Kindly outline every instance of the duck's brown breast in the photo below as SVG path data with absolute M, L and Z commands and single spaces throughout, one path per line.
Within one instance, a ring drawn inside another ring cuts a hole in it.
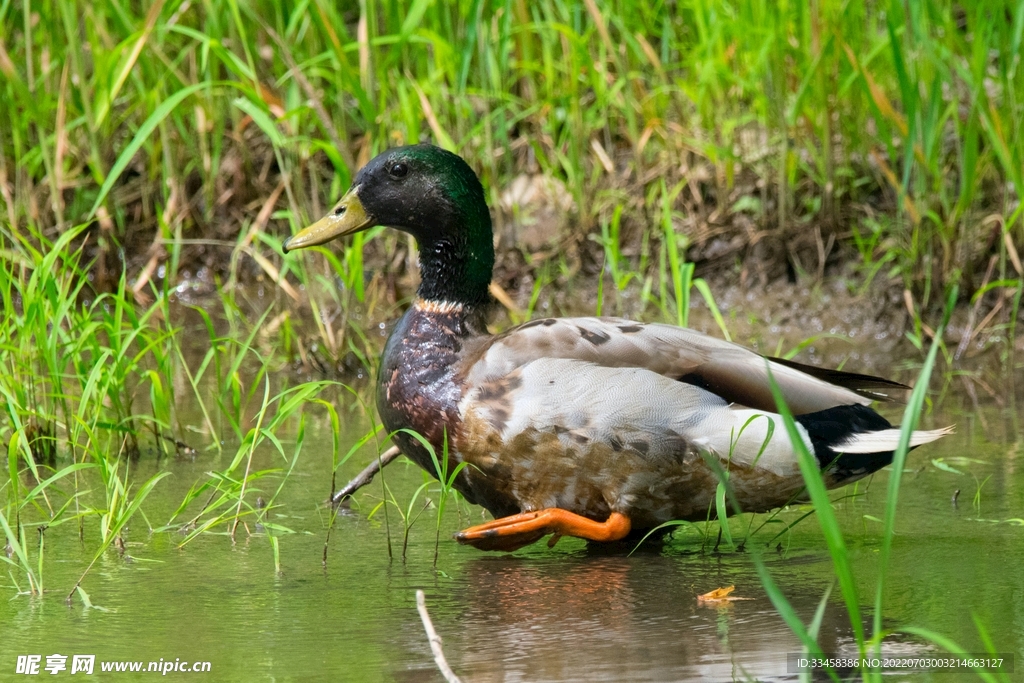
M 460 306 L 417 301 L 398 322 L 386 345 L 378 375 L 377 408 L 383 425 L 403 453 L 436 478 L 438 473 L 429 452 L 419 440 L 404 430 L 416 431 L 431 444 L 440 465 L 444 468 L 443 453 L 448 450 L 447 472 L 452 473 L 460 460 L 455 444 L 463 427 L 458 405 L 463 395 L 463 381 L 457 372 L 465 345 L 476 337 L 474 322 Z M 489 483 L 464 471 L 454 482 L 456 489 L 472 503 L 482 505 L 495 515 L 508 514 L 519 511 L 514 502 L 491 490 Z

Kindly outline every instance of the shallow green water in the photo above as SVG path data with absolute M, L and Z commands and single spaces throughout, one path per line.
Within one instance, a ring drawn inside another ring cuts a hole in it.
M 452 509 L 444 516 L 438 570 L 432 568 L 435 513 L 428 509 L 412 528 L 407 561 L 400 559 L 402 524 L 393 510 L 390 515 L 395 559 L 389 561 L 383 513 L 367 518 L 381 494 L 379 480 L 359 494 L 355 508 L 339 516 L 331 536 L 327 566 L 321 564 L 329 512 L 319 505 L 329 489 L 330 447 L 325 425 L 313 420 L 298 467 L 286 485 L 277 522 L 298 532 L 280 537 L 282 574 L 275 574 L 272 550 L 264 534 L 206 535 L 179 549 L 181 534 L 149 534 L 142 516 L 133 520 L 125 558 L 109 550 L 83 584 L 97 608 L 67 607 L 62 599 L 90 559 L 97 532 L 87 526 L 87 546 L 81 544 L 74 524 L 46 531 L 45 597 L 16 596 L 10 579 L 2 579 L 0 680 L 27 680 L 13 672 L 20 654 L 95 654 L 95 680 L 157 680 L 160 673 L 98 673 L 101 661 L 209 661 L 210 673 L 167 673 L 167 679 L 226 681 L 440 681 L 415 606 L 414 590 L 421 588 L 452 667 L 467 681 L 641 681 L 786 679 L 786 654 L 801 649 L 766 597 L 748 552 L 702 550 L 696 531 L 680 531 L 669 545 L 653 544 L 629 557 L 565 539 L 552 551 L 541 543 L 513 554 L 489 554 L 456 545 L 449 533 L 482 518 L 480 508 Z M 953 638 L 970 651 L 983 651 L 971 618 L 975 613 L 991 631 L 999 651 L 1016 653 L 1021 672 L 1024 664 L 1024 526 L 986 521 L 1024 518 L 1024 457 L 1011 410 L 990 409 L 979 416 L 952 412 L 927 418 L 926 427 L 957 422 L 957 435 L 911 454 L 902 496 L 886 603 L 886 625 L 922 625 Z M 813 516 L 764 552 L 773 577 L 807 622 L 832 580 L 834 572 Z M 836 506 L 850 545 L 867 621 L 873 597 L 879 533 L 887 476 L 883 473 Z M 201 453 L 195 461 L 163 460 L 158 467 L 172 471 L 142 508 L 153 527 L 165 523 L 191 484 L 224 463 Z M 836 590 L 828 604 L 822 628 L 824 650 L 837 652 L 851 647 L 851 627 Z M 403 505 L 424 478 L 417 468 L 401 460 L 385 472 Z M 717 609 L 698 604 L 696 595 L 729 584 L 745 599 Z M 954 465 L 966 473 L 960 476 L 934 467 L 930 460 L 965 456 L 985 462 Z M 923 644 L 905 636 L 893 638 L 892 652 L 922 652 Z M 147 477 L 157 466 L 151 456 L 143 456 L 137 474 Z M 364 455 L 344 465 L 341 482 L 361 468 Z M 745 533 L 747 517 L 732 521 L 735 536 Z M 806 510 L 795 507 L 779 516 L 788 523 Z M 781 527 L 769 525 L 757 537 L 763 543 Z M 974 507 L 976 482 L 988 478 Z M 344 443 L 355 438 L 362 426 L 352 425 Z M 933 680 L 961 680 L 960 674 L 941 674 Z M 950 500 L 956 488 L 961 489 L 958 508 Z

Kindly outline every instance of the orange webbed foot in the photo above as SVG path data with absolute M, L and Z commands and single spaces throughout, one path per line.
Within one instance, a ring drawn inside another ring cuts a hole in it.
M 472 545 L 481 550 L 511 551 L 533 543 L 548 534 L 555 534 L 553 541 L 561 536 L 571 536 L 593 541 L 610 542 L 622 539 L 629 533 L 631 526 L 630 519 L 622 513 L 613 512 L 605 522 L 598 522 L 559 508 L 547 508 L 542 510 L 517 514 L 474 526 L 459 532 L 454 536 L 459 543 Z

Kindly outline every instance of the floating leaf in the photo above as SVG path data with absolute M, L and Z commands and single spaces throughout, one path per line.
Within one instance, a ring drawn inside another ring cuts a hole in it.
M 716 589 L 697 597 L 698 603 L 709 604 L 719 604 L 742 600 L 751 600 L 752 598 L 739 597 L 731 595 L 735 588 L 734 584 L 730 586 Z
M 711 600 L 725 600 L 734 590 L 736 586 L 732 585 L 730 586 L 716 589 L 702 595 L 698 596 L 698 600 L 702 600 L 706 601 Z

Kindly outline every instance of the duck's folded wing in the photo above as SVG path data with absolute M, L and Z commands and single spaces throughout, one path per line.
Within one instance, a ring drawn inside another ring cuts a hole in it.
M 590 471 L 615 473 L 619 467 L 636 467 L 637 458 L 655 465 L 699 459 L 701 451 L 742 466 L 757 466 L 781 476 L 800 476 L 794 449 L 780 424 L 772 430 L 768 423 L 779 418 L 775 412 L 733 407 L 716 394 L 639 368 L 601 366 L 573 359 L 544 358 L 527 363 L 494 380 L 468 385 L 459 407 L 467 434 L 475 435 L 458 445 L 460 453 L 479 465 L 495 459 L 528 464 L 532 458 L 564 459 L 576 466 L 591 456 L 604 458 L 584 468 Z M 804 428 L 797 427 L 808 448 L 813 446 Z M 618 472 L 624 479 L 630 472 Z
M 880 378 L 812 367 L 786 360 L 766 358 L 741 346 L 688 329 L 662 324 L 645 324 L 617 318 L 549 318 L 531 321 L 499 335 L 466 356 L 463 372 L 471 384 L 480 384 L 506 375 L 516 368 L 537 359 L 556 358 L 580 360 L 606 367 L 637 367 L 706 389 L 728 401 L 759 410 L 776 411 L 770 377 L 775 380 L 793 414 L 804 414 L 843 405 L 867 404 L 874 400 L 902 400 L 909 387 Z

